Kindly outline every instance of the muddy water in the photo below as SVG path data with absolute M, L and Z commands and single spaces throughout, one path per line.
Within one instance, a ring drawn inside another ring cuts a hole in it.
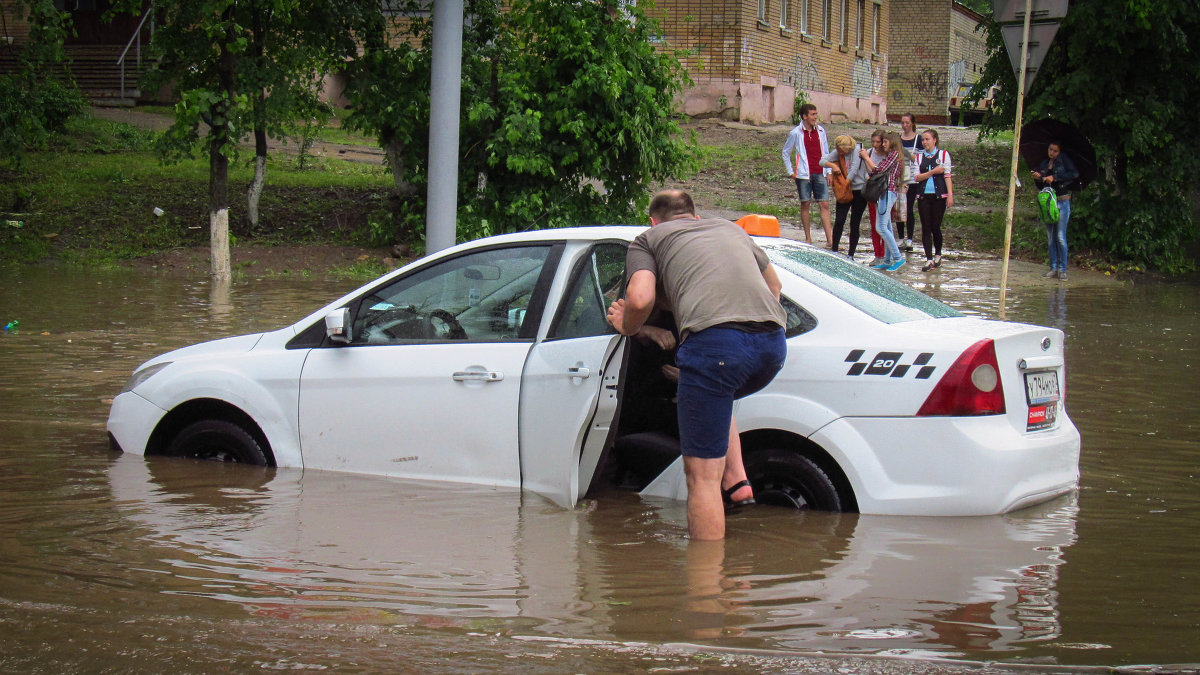
M 944 659 L 1003 664 L 1109 665 L 1200 662 L 1200 546 L 1197 542 L 1200 366 L 1200 294 L 1194 286 L 1131 287 L 1078 273 L 1066 286 L 1034 279 L 1036 269 L 1016 264 L 1007 318 L 1061 327 L 1068 333 L 1067 408 L 1083 434 L 1082 487 L 1077 495 L 1004 517 L 935 519 L 864 517 L 753 509 L 732 519 L 726 544 L 688 544 L 682 505 L 611 493 L 569 512 L 519 492 L 287 470 L 273 471 L 117 455 L 108 451 L 103 428 L 109 401 L 138 362 L 190 342 L 278 327 L 298 319 L 354 284 L 313 279 L 238 281 L 225 292 L 199 280 L 50 269 L 0 271 L 0 323 L 19 318 L 20 328 L 0 338 L 0 582 L 0 670 L 44 672 L 126 670 L 196 672 L 245 670 L 647 672 L 719 665 L 723 672 L 957 672 L 968 668 Z M 945 263 L 937 276 L 907 271 L 905 280 L 967 312 L 996 316 L 998 264 L 971 260 Z

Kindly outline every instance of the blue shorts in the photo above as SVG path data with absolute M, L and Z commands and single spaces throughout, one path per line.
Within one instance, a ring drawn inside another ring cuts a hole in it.
M 799 195 L 799 202 L 820 201 L 828 201 L 828 186 L 826 178 L 823 173 L 812 174 L 808 179 L 796 178 L 796 184 Z
M 724 457 L 726 453 L 734 400 L 747 396 L 767 386 L 783 366 L 787 350 L 783 328 L 770 332 L 754 333 L 721 326 L 715 326 L 689 335 L 677 351 L 676 364 L 680 369 L 677 410 L 682 455 L 708 459 Z

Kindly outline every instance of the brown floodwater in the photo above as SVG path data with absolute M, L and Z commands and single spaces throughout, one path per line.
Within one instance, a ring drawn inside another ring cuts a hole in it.
M 1007 319 L 1060 327 L 1067 332 L 1067 408 L 1083 437 L 1079 493 L 1007 516 L 967 518 L 874 517 L 751 508 L 731 518 L 725 543 L 688 543 L 683 505 L 614 491 L 568 511 L 520 491 L 119 455 L 108 450 L 104 426 L 109 403 L 136 365 L 155 354 L 196 341 L 282 327 L 358 284 L 314 278 L 239 279 L 224 291 L 198 279 L 64 268 L 0 269 L 0 325 L 17 318 L 20 328 L 0 335 L 0 670 L 7 672 L 326 670 L 357 672 L 697 672 L 1001 672 L 1017 667 L 1200 663 L 1200 513 L 1198 399 L 1200 395 L 1200 290 L 1188 285 L 1133 286 L 1075 272 L 1066 285 L 1035 278 L 1041 268 L 1015 263 Z M 939 274 L 903 273 L 905 281 L 971 314 L 998 315 L 998 262 L 985 260 L 947 261 Z

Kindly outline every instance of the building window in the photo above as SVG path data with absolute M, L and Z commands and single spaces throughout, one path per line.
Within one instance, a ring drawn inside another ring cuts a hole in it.
M 864 33 L 865 0 L 858 0 L 857 5 L 858 5 L 857 22 L 857 34 L 856 47 L 860 49 L 863 47 Z
M 879 38 L 880 36 L 880 24 L 881 8 L 879 4 L 873 4 L 872 43 L 872 49 L 873 53 L 880 53 L 880 48 Z
M 800 7 L 799 28 L 802 34 L 809 34 L 809 4 L 810 0 L 799 0 Z
M 841 0 L 841 36 L 840 43 L 847 46 L 847 42 L 849 30 L 849 20 L 850 0 Z
M 779 25 L 781 29 L 787 29 L 789 16 L 788 15 L 788 0 L 780 0 L 780 20 Z
M 759 22 L 766 24 L 768 19 L 767 12 L 767 0 L 758 0 L 758 13 L 757 17 Z
M 822 5 L 822 36 L 825 41 L 830 41 L 832 36 L 832 24 L 833 0 L 823 0 Z

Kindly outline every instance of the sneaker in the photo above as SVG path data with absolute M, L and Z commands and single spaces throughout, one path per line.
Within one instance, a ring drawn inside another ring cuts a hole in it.
M 893 272 L 899 270 L 902 266 L 906 264 L 906 258 L 900 258 L 894 262 L 889 266 L 886 269 Z
M 1058 279 L 1061 281 L 1066 281 L 1068 277 L 1067 276 L 1067 272 L 1065 271 L 1060 271 L 1058 274 Z
M 913 251 L 914 248 L 911 239 L 905 238 L 904 242 L 902 247 L 904 251 L 909 252 Z
M 933 270 L 936 266 L 934 260 L 928 260 L 925 265 L 921 268 L 923 272 L 927 272 Z
M 874 267 L 877 265 L 881 264 L 885 261 L 884 260 L 883 258 L 875 257 L 869 264 L 869 266 Z
M 1044 279 L 1045 278 L 1051 279 L 1059 277 L 1059 272 L 1053 269 L 1043 275 Z
M 881 262 L 878 264 L 873 264 L 870 266 L 874 269 L 884 270 L 888 269 L 891 263 L 885 262 Z

